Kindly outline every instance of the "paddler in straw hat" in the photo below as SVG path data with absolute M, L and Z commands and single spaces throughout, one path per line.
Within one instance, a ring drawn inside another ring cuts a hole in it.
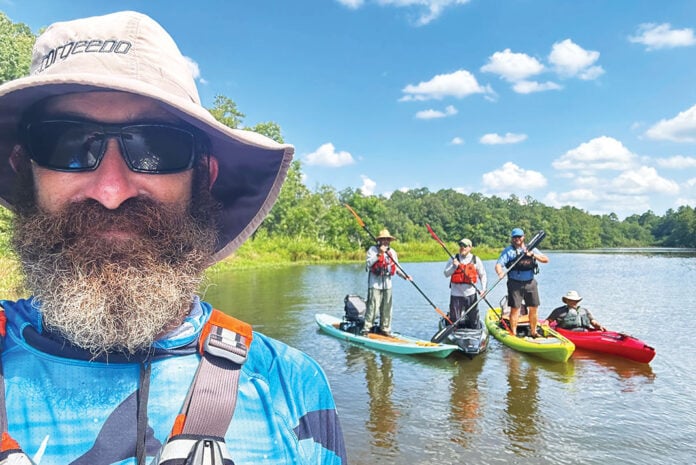
M 411 280 L 410 276 L 402 272 L 397 265 L 398 261 L 398 254 L 389 246 L 395 239 L 387 229 L 382 229 L 376 237 L 377 243 L 368 248 L 366 255 L 366 268 L 368 272 L 368 290 L 367 307 L 362 335 L 367 335 L 373 327 L 376 316 L 379 310 L 379 323 L 378 332 L 387 336 L 391 336 L 392 303 L 392 282 L 391 277 L 396 274 L 404 279 Z

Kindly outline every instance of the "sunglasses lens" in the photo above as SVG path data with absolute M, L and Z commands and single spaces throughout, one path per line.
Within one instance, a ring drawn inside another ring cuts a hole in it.
M 28 146 L 33 160 L 40 166 L 51 169 L 79 171 L 94 169 L 98 161 L 104 141 L 103 133 L 99 134 L 99 126 L 65 121 L 45 121 L 31 124 L 27 126 L 28 136 Z
M 130 169 L 137 172 L 152 173 L 172 173 L 192 168 L 195 157 L 195 138 L 192 132 L 174 126 L 150 124 L 123 126 L 104 126 L 87 122 L 55 120 L 31 123 L 27 125 L 27 143 L 33 160 L 41 167 L 65 171 L 83 171 L 95 169 L 104 155 L 106 138 L 114 137 L 121 140 L 123 155 Z
M 182 171 L 192 167 L 195 156 L 195 140 L 193 134 L 189 131 L 171 126 L 157 125 L 140 125 L 124 127 L 121 136 L 130 165 L 133 170 L 141 172 L 164 173 Z

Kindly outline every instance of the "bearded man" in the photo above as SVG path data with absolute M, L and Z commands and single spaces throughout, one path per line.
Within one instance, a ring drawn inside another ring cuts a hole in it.
M 309 356 L 252 330 L 249 326 L 215 310 L 196 296 L 205 268 L 232 253 L 257 228 L 277 198 L 293 154 L 292 146 L 282 145 L 257 134 L 224 127 L 202 107 L 189 67 L 169 34 L 151 18 L 132 11 L 53 24 L 36 40 L 30 76 L 0 85 L 0 201 L 15 212 L 13 243 L 33 297 L 15 302 L 0 301 L 7 323 L 3 328 L 0 422 L 1 429 L 0 460 L 12 454 L 29 456 L 42 465 L 186 463 L 345 464 L 345 449 L 332 395 L 322 369 Z

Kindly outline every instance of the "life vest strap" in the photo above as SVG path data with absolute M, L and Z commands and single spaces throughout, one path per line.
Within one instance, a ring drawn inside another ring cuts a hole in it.
M 235 319 L 217 310 L 213 310 L 212 315 L 202 331 L 199 346 L 202 357 L 181 411 L 172 430 L 172 437 L 181 434 L 224 438 L 232 418 L 236 404 L 241 367 L 246 360 L 252 337 L 252 330 L 250 325 Z

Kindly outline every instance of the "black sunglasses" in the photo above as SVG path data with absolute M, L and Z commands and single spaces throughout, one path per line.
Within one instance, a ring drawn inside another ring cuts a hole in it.
M 71 172 L 91 171 L 98 167 L 106 151 L 108 139 L 112 137 L 118 139 L 123 157 L 130 170 L 141 173 L 162 174 L 181 172 L 193 167 L 197 153 L 197 140 L 192 128 L 169 124 L 140 123 L 136 124 L 103 124 L 95 122 L 71 120 L 46 120 L 29 122 L 24 127 L 24 135 L 30 158 L 39 166 L 53 170 Z

